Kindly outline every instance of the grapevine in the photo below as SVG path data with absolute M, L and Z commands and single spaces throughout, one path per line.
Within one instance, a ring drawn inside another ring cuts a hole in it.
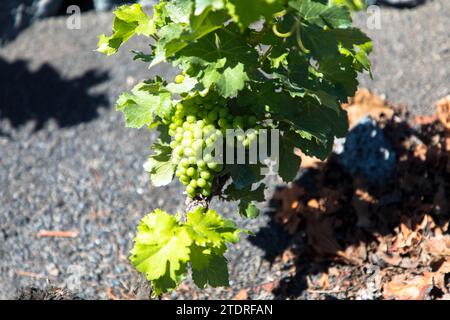
M 253 162 L 248 159 L 254 144 L 261 143 L 265 130 L 275 130 L 278 134 L 278 175 L 286 182 L 293 181 L 298 171 L 300 159 L 293 152 L 296 147 L 307 155 L 325 159 L 331 150 L 335 137 L 345 137 L 348 128 L 346 112 L 339 106 L 356 92 L 358 73 L 371 70 L 368 55 L 373 47 L 371 41 L 363 32 L 353 27 L 349 7 L 355 8 L 355 1 L 329 0 L 174 0 L 161 2 L 153 7 L 153 14 L 149 15 L 137 4 L 120 6 L 116 9 L 112 35 L 100 35 L 97 50 L 107 55 L 115 54 L 122 44 L 134 36 L 146 36 L 151 44 L 149 52 L 133 51 L 134 59 L 149 63 L 150 68 L 166 61 L 180 71 L 174 79 L 164 79 L 158 76 L 140 83 L 119 97 L 116 108 L 124 113 L 127 127 L 157 129 L 159 137 L 152 146 L 153 152 L 144 165 L 154 186 L 165 186 L 177 178 L 184 187 L 187 198 L 187 210 L 174 216 L 158 209 L 144 217 L 139 225 L 130 259 L 134 266 L 151 281 L 154 297 L 172 290 L 191 272 L 193 281 L 200 287 L 228 285 L 228 274 L 225 256 L 227 245 L 238 241 L 240 232 L 249 232 L 238 228 L 234 222 L 224 219 L 214 210 L 209 208 L 212 197 L 217 196 L 226 201 L 237 201 L 240 215 L 254 219 L 259 213 L 256 203 L 264 201 L 265 187 L 263 169 L 268 167 L 259 153 Z M 246 162 L 236 161 L 235 150 L 243 150 Z M 228 140 L 224 142 L 230 131 L 236 132 L 230 152 Z

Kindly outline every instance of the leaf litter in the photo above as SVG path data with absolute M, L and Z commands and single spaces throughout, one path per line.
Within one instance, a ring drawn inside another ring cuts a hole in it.
M 349 115 L 350 128 L 366 115 L 375 119 L 397 154 L 395 175 L 377 186 L 370 185 L 361 175 L 350 176 L 340 165 L 334 153 L 325 161 L 319 161 L 297 152 L 303 161 L 300 179 L 277 191 L 272 201 L 275 211 L 273 218 L 297 241 L 306 244 L 295 251 L 295 271 L 291 279 L 286 279 L 274 291 L 281 298 L 294 298 L 300 294 L 292 288 L 298 285 L 300 278 L 309 299 L 403 299 L 422 300 L 437 299 L 450 300 L 450 237 L 449 233 L 450 201 L 450 95 L 436 102 L 436 113 L 431 116 L 410 117 L 406 107 L 390 104 L 381 97 L 362 88 L 344 107 Z

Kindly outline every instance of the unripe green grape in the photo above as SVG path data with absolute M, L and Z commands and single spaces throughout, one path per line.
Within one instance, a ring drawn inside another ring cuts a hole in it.
M 201 178 L 206 179 L 204 180 L 209 180 L 211 177 L 211 173 L 209 171 L 205 170 L 201 171 L 200 174 Z
M 214 110 L 208 113 L 208 119 L 212 121 L 213 121 L 217 120 L 218 116 L 217 112 Z
M 176 105 L 176 110 L 183 111 L 184 109 L 184 108 L 183 104 L 179 103 Z
M 228 121 L 224 118 L 220 118 L 218 121 L 218 125 L 222 128 L 223 128 L 227 127 L 228 123 Z
M 169 145 L 171 145 L 169 146 L 173 149 L 175 149 L 175 147 L 179 144 L 176 140 L 172 140 Z
M 189 115 L 186 117 L 186 121 L 191 124 L 195 123 L 197 120 L 196 116 L 194 115 Z
M 190 137 L 186 137 L 182 142 L 182 145 L 186 147 L 187 147 L 191 146 L 194 140 L 191 138 Z
M 181 175 L 180 180 L 181 183 L 185 185 L 188 185 L 190 182 L 190 178 L 186 175 Z
M 178 134 L 179 134 L 183 135 L 184 131 L 185 130 L 181 127 L 177 127 L 176 132 Z
M 177 142 L 181 142 L 183 139 L 183 134 L 180 133 L 176 133 L 174 137 L 175 141 Z
M 229 112 L 230 111 L 226 108 L 224 107 L 220 109 L 219 114 L 220 118 L 226 118 L 228 116 Z
M 201 194 L 206 197 L 210 196 L 211 192 L 211 190 L 209 189 L 202 188 L 204 189 L 201 190 Z
M 193 155 L 194 154 L 193 150 L 189 147 L 188 147 L 184 149 L 184 155 L 187 157 L 189 157 Z
M 182 119 L 175 119 L 173 123 L 177 125 L 177 127 L 179 127 L 183 126 L 184 123 Z
M 213 170 L 217 169 L 218 165 L 218 163 L 214 161 L 209 162 L 207 163 L 207 167 L 212 170 Z
M 175 82 L 176 84 L 180 84 L 184 81 L 185 77 L 184 75 L 180 74 L 175 77 Z
M 188 159 L 184 158 L 180 161 L 180 165 L 185 168 L 188 168 L 189 167 L 189 163 Z
M 191 165 L 195 165 L 196 163 L 196 157 L 194 156 L 190 156 L 188 159 L 188 163 Z
M 175 176 L 179 178 L 180 177 L 183 175 L 182 171 L 178 170 L 176 170 L 175 175 Z
M 173 152 L 175 152 L 173 153 L 181 157 L 182 155 L 183 157 L 184 152 L 184 148 L 180 145 L 176 147 Z
M 202 120 L 197 120 L 197 122 L 196 123 L 198 127 L 202 129 L 205 125 L 204 121 Z
M 193 179 L 191 180 L 189 185 L 193 188 L 195 188 L 193 189 L 197 188 L 198 183 L 197 180 Z
M 177 171 L 178 171 L 182 174 L 180 175 L 186 175 L 186 167 L 179 165 Z
M 189 167 L 186 171 L 186 173 L 188 177 L 192 177 L 194 176 L 196 172 L 194 168 L 193 167 Z
M 187 122 L 184 122 L 182 125 L 183 129 L 188 130 L 190 126 L 191 125 Z
M 202 139 L 198 139 L 200 140 L 195 140 L 192 145 L 192 149 L 193 149 L 195 153 L 200 152 L 202 150 L 204 142 Z
M 206 162 L 203 160 L 198 160 L 197 163 L 197 167 L 201 169 L 205 169 L 207 166 Z
M 186 190 L 189 195 L 192 196 L 190 195 L 195 195 L 195 189 L 196 188 L 192 187 L 190 184 L 186 186 Z
M 243 118 L 240 116 L 236 116 L 233 120 L 233 127 L 243 128 Z
M 175 135 L 175 131 L 170 129 L 168 131 L 169 136 L 173 137 Z
M 196 182 L 198 186 L 198 187 L 202 188 L 206 186 L 206 184 L 207 184 L 205 179 L 201 178 L 199 178 Z
M 193 131 L 193 137 L 197 139 L 202 138 L 203 134 L 203 129 L 201 127 L 197 126 L 196 126 Z
M 205 154 L 203 158 L 203 160 L 207 163 L 213 160 L 213 158 L 211 154 Z

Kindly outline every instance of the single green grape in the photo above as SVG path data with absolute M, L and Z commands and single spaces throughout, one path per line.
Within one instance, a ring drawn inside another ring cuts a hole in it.
M 227 127 L 228 123 L 227 119 L 223 118 L 220 118 L 218 121 L 218 125 L 222 128 L 223 128 Z
M 203 188 L 201 192 L 202 195 L 206 197 L 210 196 L 211 192 L 211 191 L 212 190 L 208 189 Z
M 209 180 L 211 177 L 211 173 L 209 171 L 205 170 L 201 171 L 200 174 L 201 178 L 206 179 L 204 180 Z
M 190 124 L 192 124 L 196 122 L 197 120 L 196 116 L 194 115 L 189 115 L 186 117 L 186 121 Z
M 194 195 L 195 197 L 195 189 L 196 188 L 192 187 L 190 184 L 186 186 L 186 190 L 189 195 L 192 196 Z
M 176 133 L 174 137 L 174 140 L 179 143 L 180 142 L 183 140 L 183 134 L 179 133 Z
M 205 169 L 207 166 L 206 162 L 204 160 L 201 160 L 197 161 L 197 167 L 201 169 Z
M 226 108 L 224 107 L 220 109 L 219 113 L 219 117 L 222 118 L 226 118 L 229 113 L 229 110 Z
M 195 165 L 196 163 L 196 157 L 194 156 L 190 156 L 188 159 L 189 165 Z
M 189 185 L 193 188 L 195 188 L 193 189 L 197 188 L 198 184 L 197 180 L 193 179 L 191 180 Z
M 176 76 L 175 79 L 175 83 L 180 84 L 184 81 L 185 77 L 183 74 L 180 74 Z
M 213 121 L 217 120 L 218 116 L 217 112 L 214 110 L 208 113 L 208 119 L 212 121 Z
M 189 167 L 186 171 L 187 176 L 189 177 L 193 177 L 195 175 L 196 171 L 193 167 Z
M 171 145 L 169 146 L 173 149 L 179 144 L 176 140 L 172 140 L 169 145 Z
M 180 178 L 180 182 L 185 185 L 188 185 L 190 183 L 190 179 L 189 177 L 185 175 L 181 175 Z
M 180 161 L 180 165 L 185 168 L 189 167 L 189 163 L 188 159 L 184 158 Z
M 186 157 L 189 157 L 194 155 L 194 151 L 189 147 L 187 147 L 183 150 L 185 151 L 183 152 Z
M 184 152 L 184 148 L 180 145 L 176 147 L 173 152 L 175 152 L 173 153 L 181 157 L 182 155 L 183 157 Z
M 196 182 L 197 186 L 201 188 L 205 187 L 207 183 L 205 179 L 201 178 L 199 178 Z
M 218 164 L 218 163 L 214 161 L 209 162 L 207 164 L 208 168 L 215 171 L 216 168 L 217 170 Z

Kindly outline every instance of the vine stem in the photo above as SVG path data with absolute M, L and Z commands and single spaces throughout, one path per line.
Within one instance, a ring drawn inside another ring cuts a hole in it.
M 194 210 L 199 207 L 202 207 L 208 210 L 213 196 L 221 195 L 223 187 L 227 181 L 230 177 L 229 173 L 217 177 L 215 182 L 215 187 L 211 195 L 207 197 L 201 195 L 194 198 L 187 197 L 185 201 L 186 210 L 181 213 L 182 223 L 187 221 L 186 213 Z

